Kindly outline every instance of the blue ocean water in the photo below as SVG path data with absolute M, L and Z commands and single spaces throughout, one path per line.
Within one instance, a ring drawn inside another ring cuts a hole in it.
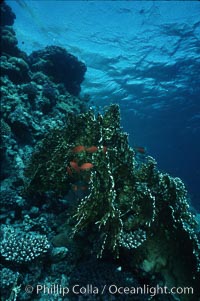
M 121 109 L 122 125 L 129 135 L 129 141 L 132 146 L 139 145 L 146 147 L 147 153 L 157 160 L 159 169 L 181 178 L 186 185 L 193 205 L 198 211 L 200 208 L 200 108 L 200 2 L 196 1 L 36 1 L 30 1 L 19 0 L 15 1 L 7 1 L 17 16 L 14 25 L 20 48 L 29 54 L 48 45 L 55 45 L 64 47 L 87 65 L 87 72 L 82 87 L 82 94 L 89 94 L 91 98 L 91 106 L 101 111 L 104 106 L 113 103 L 118 103 Z

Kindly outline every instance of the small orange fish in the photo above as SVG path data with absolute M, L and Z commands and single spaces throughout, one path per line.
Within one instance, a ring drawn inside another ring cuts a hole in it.
M 67 173 L 71 176 L 72 176 L 72 172 L 69 166 L 67 166 L 66 169 L 67 169 Z
M 134 147 L 135 151 L 136 151 L 142 154 L 145 154 L 146 151 L 144 147 L 139 146 L 135 146 L 137 147 Z
M 78 165 L 75 161 L 70 161 L 70 165 L 76 172 L 80 172 L 80 169 Z
M 78 186 L 76 185 L 71 185 L 72 190 L 76 192 L 77 190 L 78 192 Z
M 105 153 L 107 152 L 107 147 L 105 146 L 104 145 L 102 150 L 104 154 Z
M 86 150 L 87 152 L 92 153 L 96 152 L 98 149 L 98 147 L 96 146 L 92 146 L 88 148 L 86 148 Z
M 88 189 L 88 187 L 86 186 L 82 186 L 81 185 L 80 190 L 84 191 Z
M 81 171 L 86 170 L 93 168 L 94 165 L 93 164 L 88 162 L 89 163 L 85 163 L 80 166 L 80 170 L 83 170 Z
M 71 188 L 74 192 L 82 191 L 86 191 L 88 188 L 88 186 L 83 185 L 85 186 L 81 186 L 78 184 L 73 184 L 72 183 Z
M 85 151 L 85 147 L 83 145 L 79 145 L 75 147 L 72 149 L 73 154 L 74 153 L 77 153 Z

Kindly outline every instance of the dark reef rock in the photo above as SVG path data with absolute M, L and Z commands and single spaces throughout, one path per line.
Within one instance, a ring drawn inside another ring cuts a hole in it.
M 6 26 L 2 28 L 1 29 L 1 50 L 2 54 L 7 56 L 19 54 L 20 53 L 18 48 L 17 46 L 18 42 L 14 31 L 11 27 L 7 26 Z
M 2 121 L 1 126 L 0 141 L 2 142 L 0 150 L 3 161 L 2 168 L 1 179 L 6 181 L 6 185 L 10 184 L 12 187 L 11 178 L 16 184 L 16 178 L 18 178 L 17 182 L 20 183 L 23 176 L 24 163 L 31 152 L 33 145 L 42 137 L 47 133 L 50 128 L 58 127 L 62 127 L 66 121 L 66 113 L 70 111 L 79 113 L 86 108 L 86 102 L 72 95 L 68 91 L 73 91 L 77 96 L 80 91 L 80 85 L 83 79 L 86 68 L 84 64 L 80 62 L 72 55 L 63 49 L 58 47 L 49 47 L 44 50 L 39 51 L 28 56 L 17 47 L 18 42 L 12 26 L 14 19 L 14 15 L 9 7 L 4 1 L 1 5 L 2 20 L 1 27 L 1 107 L 0 112 Z M 41 64 L 41 62 L 45 63 L 38 69 L 33 67 Z
M 81 63 L 76 57 L 69 53 L 64 49 L 60 47 L 56 46 L 48 46 L 43 50 L 35 51 L 29 56 L 30 62 L 31 70 L 35 72 L 40 71 L 52 78 L 55 83 L 63 83 L 70 94 L 77 96 L 80 92 L 80 85 L 84 78 L 84 75 L 86 71 L 86 67 L 85 64 Z
M 5 56 L 9 58 L 11 56 L 18 56 L 22 58 L 25 56 L 26 58 L 26 54 L 24 52 L 20 51 L 18 47 L 17 46 L 18 43 L 15 32 L 12 27 L 14 20 L 16 17 L 9 6 L 3 1 L 0 6 L 1 19 L 0 20 L 1 43 L 1 55 Z
M 16 16 L 11 9 L 5 2 L 6 1 L 3 1 L 0 6 L 0 15 L 1 17 L 0 22 L 0 26 L 10 25 L 8 26 L 10 26 L 14 24 L 14 19 L 15 21 Z
M 2 268 L 0 271 L 0 283 L 1 295 L 3 299 L 1 300 L 8 300 L 8 299 L 10 295 L 11 290 L 12 292 L 12 287 L 15 287 L 16 281 L 19 277 L 21 275 L 17 272 L 12 270 L 13 269 L 6 268 Z
M 20 286 L 41 281 L 49 282 L 48 275 L 52 277 L 53 281 L 63 281 L 63 267 L 59 267 L 62 259 L 66 256 L 66 248 L 54 248 L 49 252 L 50 241 L 58 223 L 54 223 L 55 217 L 51 205 L 45 204 L 49 197 L 30 200 L 24 199 L 24 176 L 23 171 L 36 143 L 48 133 L 50 128 L 62 128 L 66 122 L 66 113 L 71 112 L 81 113 L 86 107 L 86 102 L 68 92 L 65 85 L 78 96 L 86 67 L 73 56 L 67 53 L 67 61 L 58 62 L 59 66 L 58 75 L 54 74 L 48 74 L 48 70 L 35 72 L 32 68 L 29 57 L 17 47 L 18 43 L 15 32 L 12 27 L 16 15 L 4 1 L 0 6 L 1 12 L 1 99 L 0 115 L 1 119 L 0 132 L 0 154 L 2 163 L 0 176 L 1 184 L 1 209 L 0 218 L 2 225 L 1 230 L 0 257 L 1 261 L 0 270 L 0 284 L 2 296 L 2 300 L 33 300 L 31 296 L 21 290 Z M 60 60 L 58 56 L 48 57 L 48 65 L 56 64 L 56 59 Z M 61 74 L 67 70 L 73 73 L 71 82 L 69 73 L 62 82 Z M 49 262 L 50 267 L 43 268 L 44 252 Z M 61 48 L 59 52 L 66 53 Z M 68 273 L 71 267 L 68 263 Z M 54 82 L 53 76 L 58 80 Z M 36 295 L 37 300 L 41 299 Z
M 1 59 L 1 74 L 4 75 L 2 76 L 7 75 L 10 80 L 15 84 L 25 83 L 26 82 L 30 81 L 29 71 L 29 67 L 27 63 L 21 58 L 12 56 L 7 59 L 4 55 Z
M 77 265 L 73 271 L 70 278 L 70 286 L 72 287 L 77 284 L 81 287 L 87 287 L 88 284 L 92 284 L 93 287 L 97 287 L 99 291 L 98 295 L 93 295 L 94 300 L 101 300 L 101 292 L 104 286 L 107 285 L 104 294 L 104 300 L 109 300 L 110 295 L 109 289 L 114 292 L 115 287 L 138 287 L 141 285 L 133 274 L 129 272 L 121 270 L 121 268 L 115 263 L 113 263 L 95 259 L 91 259 Z M 114 295 L 112 300 L 118 300 L 143 301 L 148 300 L 147 295 L 135 294 L 136 295 L 121 294 L 117 293 L 112 295 Z M 75 296 L 72 295 L 70 300 L 77 300 Z
M 11 190 L 1 190 L 0 193 L 1 204 L 2 206 L 6 206 L 8 208 L 13 207 L 11 208 L 16 208 L 16 206 L 21 205 L 22 202 L 23 204 L 23 200 L 22 197 L 18 195 L 16 191 L 9 189 Z

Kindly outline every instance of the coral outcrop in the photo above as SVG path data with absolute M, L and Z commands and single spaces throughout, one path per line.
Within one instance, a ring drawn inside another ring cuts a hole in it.
M 81 198 L 76 195 L 70 205 L 70 216 L 68 220 L 75 238 L 86 236 L 85 243 L 88 247 L 88 252 L 104 258 L 111 256 L 123 261 L 130 256 L 129 265 L 133 268 L 143 269 L 146 273 L 161 273 L 168 285 L 196 285 L 199 278 L 200 258 L 200 246 L 197 236 L 198 230 L 197 223 L 189 208 L 186 191 L 183 182 L 178 178 L 173 178 L 159 171 L 153 158 L 147 157 L 141 163 L 136 158 L 133 150 L 128 144 L 127 134 L 123 132 L 120 126 L 119 109 L 117 105 L 112 105 L 105 112 L 104 116 L 90 111 L 80 115 L 68 115 L 68 124 L 65 129 L 54 131 L 46 138 L 35 153 L 25 174 L 29 179 L 27 190 L 33 194 L 36 189 L 42 194 L 52 191 L 67 201 L 74 184 L 80 181 L 87 187 L 87 194 Z M 83 170 L 79 167 L 88 162 L 90 168 Z M 191 261 L 186 263 L 189 255 Z M 179 260 L 175 257 L 179 255 Z
M 74 56 L 61 47 L 55 46 L 47 46 L 44 50 L 34 51 L 29 57 L 30 67 L 32 71 L 37 72 L 41 72 L 51 77 L 55 83 L 64 83 L 65 88 L 69 93 L 73 95 L 78 96 L 80 92 L 80 85 L 84 78 L 84 75 L 86 71 L 86 67 L 84 63 L 81 62 Z
M 1 16 L 1 20 L 0 22 L 1 26 L 7 26 L 5 25 L 12 26 L 14 23 L 14 19 L 15 21 L 16 16 L 13 12 L 11 8 L 4 2 L 6 1 L 3 1 L 1 5 L 1 10 L 0 14 Z
M 18 231 L 20 230 L 15 230 L 10 227 L 4 227 L 4 235 L 0 245 L 0 253 L 3 258 L 7 261 L 18 264 L 24 264 L 34 260 L 38 257 L 46 253 L 50 247 L 49 243 L 46 236 L 33 233 L 29 232 L 28 234 Z
M 1 106 L 0 110 L 1 122 L 1 133 L 0 138 L 1 144 L 0 149 L 4 167 L 1 173 L 1 179 L 6 181 L 9 174 L 9 179 L 6 184 L 12 185 L 11 174 L 13 181 L 17 177 L 19 182 L 22 177 L 22 173 L 24 166 L 24 162 L 31 152 L 32 148 L 39 139 L 44 136 L 48 129 L 63 125 L 66 113 L 70 111 L 79 113 L 85 110 L 85 102 L 79 98 L 80 85 L 83 80 L 86 69 L 85 64 L 81 62 L 74 56 L 61 47 L 50 46 L 43 50 L 33 52 L 29 56 L 18 48 L 18 43 L 13 26 L 15 15 L 4 0 L 0 7 L 1 11 L 1 19 L 0 23 L 1 31 Z

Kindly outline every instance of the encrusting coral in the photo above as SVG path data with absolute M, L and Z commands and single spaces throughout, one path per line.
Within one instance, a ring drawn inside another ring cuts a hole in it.
M 69 114 L 67 118 L 67 127 L 61 130 L 54 130 L 44 139 L 33 156 L 25 175 L 29 178 L 26 192 L 36 192 L 44 193 L 50 191 L 67 199 L 70 190 L 76 190 L 77 200 L 70 207 L 71 213 L 70 222 L 72 226 L 72 234 L 76 237 L 87 233 L 87 239 L 91 253 L 99 257 L 106 256 L 110 254 L 123 260 L 124 254 L 130 257 L 130 266 L 141 268 L 147 272 L 157 272 L 162 274 L 170 284 L 179 283 L 194 283 L 199 276 L 200 257 L 199 244 L 197 237 L 197 224 L 188 207 L 187 195 L 184 185 L 180 179 L 171 177 L 158 171 L 155 160 L 148 156 L 141 163 L 137 160 L 133 150 L 128 144 L 128 134 L 121 132 L 119 106 L 113 105 L 106 110 L 104 115 L 95 115 L 92 110 L 80 115 Z M 83 187 L 86 191 L 83 197 L 78 197 L 77 191 Z M 179 254 L 180 259 L 175 266 L 175 254 Z M 186 245 L 182 245 L 182 239 L 187 241 Z M 185 262 L 190 255 L 190 264 Z M 169 276 L 170 272 L 174 276 Z

